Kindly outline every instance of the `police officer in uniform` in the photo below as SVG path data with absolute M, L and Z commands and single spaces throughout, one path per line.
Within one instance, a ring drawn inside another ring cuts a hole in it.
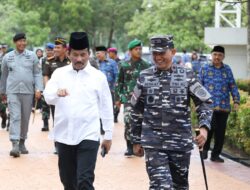
M 180 65 L 176 65 L 172 63 L 172 59 L 176 51 L 174 48 L 173 37 L 170 35 L 160 35 L 151 38 L 150 41 L 152 54 L 155 65 L 141 72 L 136 85 L 131 101 L 133 108 L 131 113 L 132 121 L 132 137 L 134 154 L 138 156 L 143 156 L 145 151 L 146 166 L 148 175 L 150 180 L 150 190 L 171 190 L 175 189 L 182 190 L 188 190 L 189 186 L 188 181 L 188 176 L 190 161 L 191 150 L 193 147 L 193 143 L 191 127 L 190 110 L 190 97 L 195 103 L 199 121 L 200 135 L 196 137 L 199 148 L 203 146 L 207 137 L 207 131 L 209 131 L 212 112 L 208 105 L 211 101 L 211 96 L 204 87 L 200 84 L 192 70 Z
M 56 69 L 67 65 L 71 63 L 67 57 L 67 43 L 65 39 L 61 37 L 56 37 L 54 43 L 55 43 L 54 50 L 54 56 L 47 59 L 44 65 L 43 72 L 44 85 L 46 86 L 46 85 L 52 74 Z M 53 121 L 54 119 L 54 111 L 55 109 L 53 105 L 50 105 L 52 114 Z
M 140 71 L 141 71 L 149 67 L 148 63 L 141 59 L 142 51 L 142 43 L 139 39 L 135 39 L 128 43 L 128 48 L 130 52 L 131 58 L 127 61 L 121 62 L 118 76 L 116 84 L 115 93 L 116 107 L 118 107 L 119 108 L 122 103 L 124 106 L 124 117 L 125 129 L 124 136 L 126 141 L 127 149 L 125 153 L 123 154 L 128 157 L 134 156 L 133 155 L 133 150 L 131 142 L 130 134 L 131 126 L 130 115 L 131 105 L 130 101 L 133 90 L 136 84 L 136 81 L 139 75 Z
M 28 151 L 25 146 L 24 143 L 27 137 L 28 127 L 30 115 L 32 108 L 32 104 L 34 93 L 37 100 L 41 97 L 41 92 L 43 89 L 41 68 L 37 57 L 34 53 L 30 51 L 25 49 L 27 44 L 26 39 L 26 35 L 23 33 L 17 33 L 13 38 L 13 42 L 15 43 L 16 49 L 10 52 L 4 56 L 1 70 L 2 70 L 0 89 L 0 92 L 3 98 L 3 94 L 7 94 L 8 102 L 8 106 L 10 114 L 10 129 L 9 136 L 12 143 L 12 149 L 9 154 L 14 157 L 19 157 L 21 151 L 21 154 L 28 154 Z

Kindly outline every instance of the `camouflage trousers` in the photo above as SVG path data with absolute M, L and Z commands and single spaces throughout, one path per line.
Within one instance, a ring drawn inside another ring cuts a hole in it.
M 0 116 L 2 120 L 2 124 L 6 124 L 6 122 L 8 118 L 6 111 L 7 105 L 7 103 L 2 101 L 1 97 L 0 99 Z
M 146 169 L 150 180 L 150 190 L 189 190 L 188 177 L 190 161 L 191 151 L 184 152 L 180 152 L 164 150 L 160 150 L 149 148 L 145 148 Z
M 124 105 L 124 118 L 125 130 L 124 134 L 125 140 L 131 141 L 131 115 L 130 115 L 132 107 L 131 106 L 130 102 L 126 103 Z
M 50 116 L 50 107 L 46 102 L 43 95 L 41 97 L 42 111 L 42 120 L 49 120 Z
M 1 96 L 0 99 L 0 112 L 1 112 L 5 113 L 6 111 L 7 106 L 7 102 L 3 102 Z

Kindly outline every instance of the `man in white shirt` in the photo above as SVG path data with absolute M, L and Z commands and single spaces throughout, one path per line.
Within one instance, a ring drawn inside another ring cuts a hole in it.
M 100 71 L 91 66 L 89 62 L 89 44 L 86 32 L 75 32 L 71 34 L 69 46 L 70 46 L 69 55 L 72 64 L 58 69 L 53 73 L 51 78 L 47 84 L 44 93 L 45 100 L 49 104 L 55 105 L 55 115 L 54 128 L 50 136 L 53 140 L 57 142 L 59 161 L 59 168 L 60 178 L 65 190 L 90 190 L 94 189 L 93 185 L 94 177 L 94 172 L 100 137 L 100 117 L 102 120 L 105 133 L 101 146 L 108 153 L 110 149 L 112 141 L 113 115 L 112 100 L 108 84 L 105 75 Z

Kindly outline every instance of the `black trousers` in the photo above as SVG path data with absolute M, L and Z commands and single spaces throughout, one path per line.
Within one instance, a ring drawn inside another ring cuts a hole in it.
M 94 173 L 96 162 L 99 143 L 98 141 L 87 140 L 83 140 L 80 144 L 71 146 L 57 142 L 59 162 L 58 162 L 60 178 L 65 190 L 94 190 L 93 184 L 94 180 Z
M 210 149 L 210 145 L 212 137 L 214 136 L 214 148 L 213 146 L 211 157 L 217 157 L 221 154 L 224 142 L 226 128 L 227 124 L 227 120 L 229 115 L 229 112 L 215 111 L 214 110 L 212 117 L 211 125 L 211 129 L 208 133 L 208 137 L 206 142 L 204 146 L 204 150 L 207 151 Z

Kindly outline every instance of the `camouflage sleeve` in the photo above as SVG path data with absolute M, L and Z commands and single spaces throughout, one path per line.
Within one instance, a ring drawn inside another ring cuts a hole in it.
M 211 128 L 210 124 L 212 115 L 212 110 L 210 106 L 208 105 L 212 103 L 212 102 L 210 93 L 205 89 L 198 80 L 194 77 L 195 78 L 192 78 L 190 83 L 189 86 L 189 91 L 191 98 L 192 98 L 195 105 L 195 111 L 196 109 L 199 125 L 199 127 L 205 127 L 209 129 Z
M 122 67 L 121 67 L 119 71 L 119 73 L 116 81 L 115 88 L 115 101 L 121 101 L 120 98 L 122 94 L 122 90 L 124 85 L 124 71 Z
M 228 74 L 229 80 L 228 78 L 229 84 L 229 86 L 230 92 L 232 96 L 234 103 L 240 104 L 240 95 L 235 81 L 232 71 L 230 67 L 228 67 Z
M 139 80 L 138 80 L 133 92 L 133 94 L 131 98 L 131 103 L 132 107 L 131 114 L 131 139 L 133 144 L 140 144 L 141 138 L 142 124 L 143 120 L 144 102 L 144 98 L 142 94 L 142 86 Z

